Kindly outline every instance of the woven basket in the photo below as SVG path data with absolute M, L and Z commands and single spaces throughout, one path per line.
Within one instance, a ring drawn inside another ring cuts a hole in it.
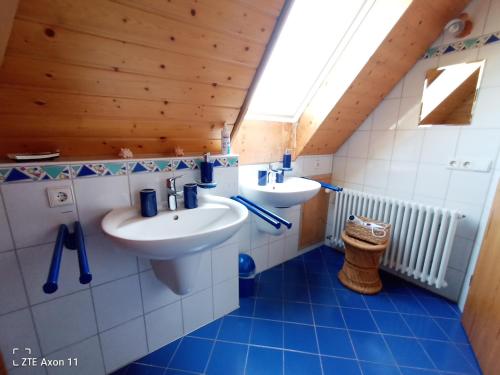
M 391 228 L 391 224 L 389 224 L 369 218 L 361 216 L 358 216 L 358 218 L 365 222 L 374 223 L 383 227 L 385 231 L 385 235 L 381 236 L 380 230 L 375 229 L 375 232 L 371 229 L 353 222 L 349 220 L 346 221 L 345 230 L 348 235 L 354 238 L 373 244 L 383 244 L 389 241 Z

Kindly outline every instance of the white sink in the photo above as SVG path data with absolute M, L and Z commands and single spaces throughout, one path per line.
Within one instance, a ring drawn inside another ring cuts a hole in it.
M 108 213 L 103 219 L 101 224 L 103 231 L 119 244 L 122 249 L 136 256 L 151 259 L 156 276 L 165 283 L 177 294 L 186 294 L 191 290 L 195 283 L 201 258 L 201 252 L 222 243 L 236 233 L 244 222 L 248 215 L 247 209 L 242 205 L 230 199 L 222 197 L 208 195 L 199 197 L 198 207 L 194 209 L 180 209 L 176 211 L 159 211 L 157 215 L 150 218 L 142 217 L 139 208 L 135 207 L 117 208 Z
M 303 203 L 315 196 L 319 192 L 321 185 L 315 181 L 297 177 L 285 177 L 284 183 L 273 183 L 263 186 L 259 186 L 256 180 L 250 183 L 247 181 L 241 185 L 242 195 L 246 198 L 262 205 L 270 207 L 276 207 L 280 208 L 289 207 Z

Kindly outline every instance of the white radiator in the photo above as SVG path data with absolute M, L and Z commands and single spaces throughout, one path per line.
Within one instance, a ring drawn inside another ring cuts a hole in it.
M 381 267 L 407 275 L 437 288 L 446 287 L 445 277 L 459 218 L 464 217 L 459 211 L 425 205 L 409 201 L 404 201 L 365 193 L 344 188 L 343 192 L 335 193 L 335 202 L 333 216 L 333 228 L 331 240 L 334 246 L 343 247 L 341 236 L 347 217 L 351 214 L 360 215 L 392 224 L 392 237 L 390 246 L 383 255 L 381 262 Z

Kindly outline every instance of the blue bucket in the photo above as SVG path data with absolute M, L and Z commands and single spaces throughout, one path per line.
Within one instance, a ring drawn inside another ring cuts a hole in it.
M 255 286 L 256 266 L 254 261 L 250 255 L 242 253 L 243 254 L 239 254 L 239 260 L 238 264 L 239 272 L 239 295 L 244 298 L 253 296 L 255 291 Z

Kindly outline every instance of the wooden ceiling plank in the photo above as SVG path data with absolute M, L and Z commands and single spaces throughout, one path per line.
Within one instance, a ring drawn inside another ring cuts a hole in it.
M 258 11 L 241 3 L 239 3 L 229 0 L 184 0 L 178 1 L 150 0 L 110 0 L 117 3 L 142 10 L 151 13 L 160 15 L 202 28 L 225 33 L 241 39 L 252 41 L 265 45 L 268 40 L 275 22 L 276 17 Z
M 125 45 L 119 41 L 34 22 L 16 19 L 8 49 L 9 54 L 13 54 L 68 63 L 90 67 L 97 67 L 114 71 L 119 71 L 177 80 L 221 85 L 229 87 L 248 89 L 256 69 L 236 64 L 209 59 L 183 55 L 154 48 L 130 44 Z M 51 38 L 46 35 L 48 29 L 55 31 Z
M 170 102 L 211 105 L 239 108 L 245 99 L 246 90 L 229 88 L 212 84 L 205 84 L 177 81 L 173 82 L 163 78 L 143 77 L 132 74 L 71 65 L 60 63 L 35 60 L 29 57 L 13 56 L 8 56 L 0 70 L 0 83 L 12 85 L 41 88 L 52 91 L 101 96 L 111 96 L 117 98 L 128 98 L 148 100 L 166 100 Z
M 17 18 L 56 25 L 83 32 L 141 45 L 154 47 L 178 53 L 224 61 L 237 62 L 254 68 L 258 65 L 265 48 L 262 44 L 241 40 L 224 34 L 200 28 L 108 1 L 96 0 L 77 1 L 69 0 L 22 0 L 19 6 Z
M 114 118 L 143 119 L 153 119 L 157 120 L 170 119 L 206 121 L 234 121 L 239 111 L 231 108 L 185 104 L 181 103 L 171 103 L 164 101 L 148 101 L 133 99 L 123 99 L 107 97 L 100 97 L 81 95 L 73 95 L 45 92 L 41 90 L 0 87 L 0 100 L 3 104 L 0 108 L 0 114 L 7 114 L 51 116 L 63 115 L 86 116 L 98 116 Z

